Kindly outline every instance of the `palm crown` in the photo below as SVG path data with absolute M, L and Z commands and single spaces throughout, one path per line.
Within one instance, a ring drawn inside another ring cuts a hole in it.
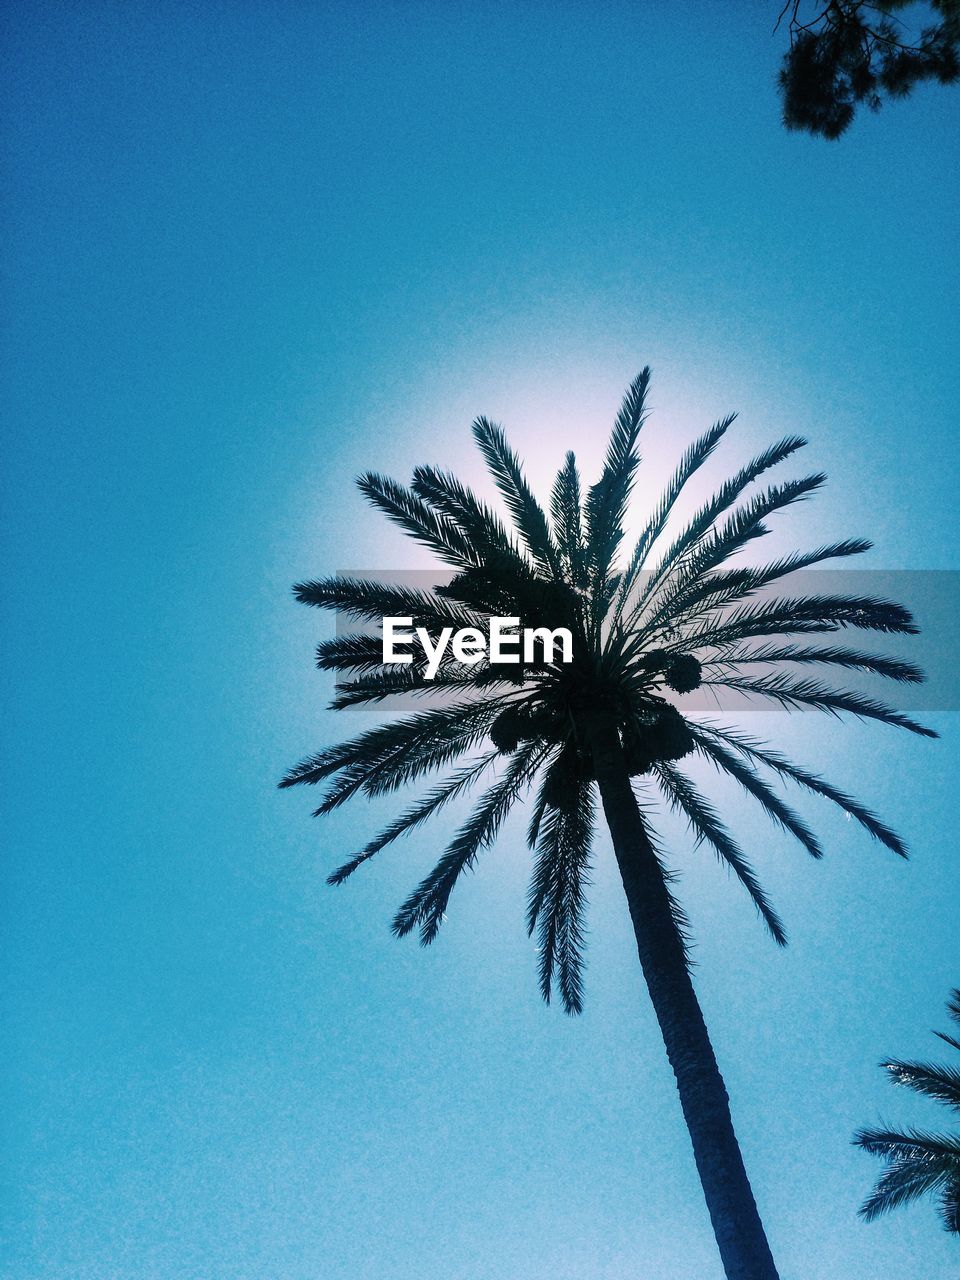
M 889 600 L 839 595 L 755 597 L 763 589 L 798 569 L 866 551 L 871 544 L 859 538 L 825 545 L 757 567 L 727 567 L 732 557 L 768 531 L 767 518 L 818 491 L 826 476 L 817 472 L 743 497 L 756 480 L 807 443 L 795 435 L 780 440 L 736 472 L 661 549 L 671 513 L 685 485 L 713 452 L 735 418 L 720 420 L 686 451 L 622 569 L 616 563 L 636 470 L 649 369 L 632 383 L 617 417 L 601 477 L 583 499 L 574 455 L 569 453 L 553 487 L 548 520 L 499 427 L 480 417 L 473 433 L 517 530 L 512 536 L 497 515 L 452 476 L 431 467 L 417 467 L 409 490 L 375 473 L 360 477 L 359 486 L 368 500 L 457 571 L 451 582 L 430 593 L 342 577 L 301 583 L 294 589 L 298 600 L 371 621 L 403 613 L 425 628 L 480 626 L 490 613 L 520 617 L 524 625 L 570 626 L 575 639 L 574 663 L 499 667 L 483 662 L 465 669 L 448 657 L 431 682 L 420 665 L 384 668 L 378 636 L 343 635 L 318 646 L 318 667 L 350 674 L 331 705 L 337 709 L 403 694 L 444 694 L 444 705 L 389 723 L 303 761 L 285 776 L 281 786 L 335 779 L 317 813 L 326 814 L 354 795 L 387 793 L 470 752 L 476 754 L 329 877 L 336 884 L 495 768 L 500 772 L 433 870 L 403 903 L 392 925 L 399 936 L 418 928 L 424 944 L 436 938 L 454 883 L 492 840 L 515 799 L 537 787 L 528 834 L 535 856 L 526 923 L 539 931 L 541 990 L 548 1000 L 555 978 L 566 1010 L 581 1009 L 584 891 L 594 820 L 591 755 L 578 729 L 577 708 L 599 698 L 613 707 L 631 776 L 651 778 L 689 823 L 697 842 L 707 842 L 740 879 L 777 943 L 785 942 L 785 930 L 747 860 L 709 801 L 676 764 L 693 751 L 732 777 L 815 858 L 822 854 L 816 835 L 767 782 L 764 771 L 832 800 L 892 851 L 905 855 L 903 841 L 864 806 L 814 773 L 732 729 L 683 714 L 674 701 L 702 684 L 768 700 L 881 721 L 933 737 L 932 732 L 873 697 L 796 674 L 810 665 L 872 672 L 896 681 L 920 682 L 923 673 L 908 662 L 814 639 L 844 629 L 902 633 L 916 631 L 908 611 Z
M 944 1228 L 951 1233 L 960 1234 L 960 1133 L 936 1133 L 918 1129 L 897 1130 L 884 1127 L 859 1130 L 854 1142 L 868 1152 L 885 1158 L 886 1165 L 873 1191 L 860 1209 L 863 1217 L 871 1221 L 886 1212 L 926 1195 L 938 1195 L 940 1212 Z M 892 1060 L 883 1064 L 893 1083 L 902 1085 L 960 1111 L 960 1068 L 930 1063 Z M 955 989 L 948 1003 L 948 1013 L 960 1025 L 960 989 Z M 960 1040 L 946 1033 L 936 1032 L 953 1049 L 960 1050 Z
M 817 492 L 826 478 L 819 472 L 763 488 L 754 483 L 805 445 L 800 437 L 785 437 L 736 472 L 684 524 L 670 518 L 686 485 L 726 435 L 734 417 L 716 423 L 686 451 L 628 555 L 621 556 L 627 508 L 637 473 L 649 369 L 630 385 L 618 413 L 599 480 L 583 494 L 573 453 L 568 454 L 552 489 L 548 514 L 538 502 L 500 428 L 480 417 L 472 429 L 514 529 L 453 476 L 431 467 L 417 467 L 410 488 L 373 473 L 358 480 L 365 497 L 444 562 L 453 577 L 430 591 L 343 576 L 298 584 L 296 598 L 374 624 L 391 615 L 409 618 L 433 639 L 445 628 L 481 628 L 491 616 L 517 618 L 523 627 L 570 630 L 571 661 L 528 661 L 512 668 L 483 660 L 465 667 L 446 654 L 432 678 L 421 663 L 385 666 L 381 635 L 359 631 L 320 643 L 317 664 L 342 676 L 332 707 L 377 703 L 402 694 L 434 699 L 428 709 L 401 716 L 306 759 L 286 775 L 281 785 L 330 782 L 317 814 L 327 814 L 354 796 L 390 793 L 437 769 L 451 771 L 328 878 L 340 884 L 365 862 L 490 774 L 486 787 L 435 866 L 397 910 L 392 927 L 399 936 L 418 929 L 425 945 L 436 938 L 455 884 L 494 838 L 515 800 L 533 791 L 528 840 L 534 855 L 526 924 L 538 933 L 541 992 L 548 1001 L 555 984 L 568 1013 L 581 1010 L 586 886 L 599 796 L 626 895 L 642 968 L 676 1082 L 727 1280 L 776 1280 L 777 1273 L 733 1130 L 727 1095 L 688 970 L 685 922 L 651 824 L 649 790 L 654 785 L 738 877 L 777 943 L 785 942 L 784 928 L 749 863 L 712 804 L 677 763 L 694 752 L 730 776 L 815 858 L 822 854 L 817 837 L 772 784 L 785 779 L 832 801 L 896 854 L 907 853 L 899 837 L 867 808 L 828 781 L 758 741 L 685 710 L 684 697 L 701 685 L 779 704 L 874 720 L 932 737 L 932 732 L 876 698 L 802 673 L 811 667 L 872 673 L 894 681 L 919 682 L 923 674 L 909 662 L 824 639 L 842 630 L 911 634 L 917 628 L 902 605 L 869 596 L 780 593 L 776 584 L 798 569 L 863 553 L 871 544 L 859 539 L 839 541 L 751 568 L 733 560 L 767 532 L 770 517 Z

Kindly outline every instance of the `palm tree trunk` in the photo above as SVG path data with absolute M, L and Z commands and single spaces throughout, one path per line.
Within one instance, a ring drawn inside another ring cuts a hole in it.
M 746 1173 L 730 1115 L 729 1101 L 686 964 L 683 945 L 660 862 L 649 839 L 630 782 L 614 718 L 599 706 L 584 714 L 582 728 L 591 747 L 598 785 L 634 928 L 640 962 L 674 1074 L 716 1240 L 728 1280 L 777 1280 L 777 1272 Z

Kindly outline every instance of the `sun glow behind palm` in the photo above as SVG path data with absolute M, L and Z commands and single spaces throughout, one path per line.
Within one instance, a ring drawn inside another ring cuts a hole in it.
M 771 532 L 771 521 L 821 488 L 824 477 L 818 472 L 783 481 L 766 474 L 793 460 L 805 441 L 787 436 L 744 466 L 711 497 L 692 496 L 694 481 L 728 432 L 734 418 L 724 418 L 688 447 L 658 500 L 641 485 L 645 513 L 628 521 L 631 495 L 643 471 L 638 450 L 649 378 L 645 370 L 625 396 L 598 484 L 585 488 L 570 454 L 556 479 L 549 504 L 539 505 L 500 429 L 480 418 L 474 432 L 510 518 L 507 522 L 447 472 L 417 467 L 412 491 L 372 473 L 360 481 L 365 496 L 455 573 L 452 584 L 430 593 L 340 578 L 300 584 L 300 600 L 374 622 L 391 613 L 412 613 L 427 629 L 479 623 L 493 612 L 575 627 L 578 661 L 571 673 L 555 667 L 527 670 L 523 684 L 484 664 L 460 672 L 448 664 L 437 681 L 425 681 L 422 667 L 387 669 L 376 636 L 341 636 L 318 647 L 318 665 L 346 676 L 333 707 L 377 704 L 392 697 L 444 695 L 447 705 L 409 715 L 310 758 L 287 775 L 283 786 L 334 779 L 317 813 L 328 813 L 355 795 L 380 796 L 437 769 L 459 767 L 330 877 L 339 884 L 379 851 L 476 786 L 488 787 L 440 862 L 403 904 L 393 923 L 399 935 L 418 929 L 425 944 L 436 937 L 455 883 L 493 840 L 511 804 L 530 791 L 533 803 L 528 842 L 535 851 L 527 927 L 538 932 L 541 990 L 548 1000 L 555 982 L 568 1012 L 582 1008 L 583 915 L 595 804 L 592 762 L 576 726 L 580 703 L 599 696 L 614 705 L 623 750 L 643 803 L 655 788 L 741 881 L 775 940 L 785 942 L 784 926 L 734 838 L 680 759 L 699 758 L 729 776 L 815 858 L 823 852 L 815 833 L 770 784 L 785 780 L 834 802 L 893 852 L 907 852 L 900 838 L 846 793 L 756 739 L 698 714 L 679 715 L 684 693 L 710 688 L 785 707 L 845 713 L 934 735 L 881 701 L 822 677 L 821 672 L 866 672 L 899 682 L 923 679 L 913 665 L 845 642 L 834 634 L 849 629 L 895 634 L 914 631 L 909 613 L 890 601 L 866 597 L 778 595 L 775 587 L 799 569 L 861 554 L 869 543 L 843 539 L 794 555 L 779 553 L 752 570 L 745 555 Z

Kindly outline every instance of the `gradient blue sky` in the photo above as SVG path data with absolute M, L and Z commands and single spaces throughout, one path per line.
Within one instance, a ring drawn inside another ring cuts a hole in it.
M 838 145 L 786 134 L 777 125 L 775 3 L 575 4 L 48 3 L 7 6 L 4 156 L 4 792 L 4 1276 L 14 1280 L 573 1280 L 716 1280 L 721 1274 L 664 1054 L 646 1000 L 607 844 L 600 843 L 593 891 L 587 1013 L 576 1021 L 540 1004 L 522 918 L 527 861 L 518 820 L 455 897 L 444 937 L 427 954 L 388 935 L 390 913 L 435 854 L 445 827 L 396 849 L 336 893 L 323 876 L 382 816 L 371 806 L 312 823 L 309 796 L 272 789 L 283 768 L 345 729 L 322 710 L 331 688 L 312 668 L 311 647 L 332 625 L 291 602 L 290 582 L 345 567 L 418 567 L 426 562 L 360 502 L 350 479 L 371 465 L 404 477 L 418 461 L 437 461 L 479 478 L 466 427 L 477 412 L 503 419 L 540 484 L 570 446 L 594 462 L 625 382 L 645 362 L 655 367 L 647 466 L 657 481 L 694 432 L 733 407 L 743 416 L 712 475 L 788 430 L 809 435 L 808 462 L 831 473 L 827 492 L 784 527 L 812 542 L 850 532 L 874 537 L 874 568 L 957 568 L 957 94 L 933 89 L 858 123 Z M 779 954 L 713 860 L 667 823 L 697 939 L 698 986 L 733 1100 L 735 1119 L 784 1280 L 939 1280 L 960 1270 L 960 1256 L 927 1206 L 866 1227 L 854 1215 L 877 1166 L 848 1145 L 853 1128 L 881 1117 L 939 1121 L 938 1110 L 891 1091 L 875 1065 L 884 1054 L 929 1054 L 949 987 L 960 983 L 956 838 L 957 717 L 942 714 L 937 745 L 884 729 L 766 715 L 753 724 L 880 807 L 916 850 L 906 867 L 831 812 L 813 806 L 830 853 L 818 866 L 721 791 L 794 937 Z

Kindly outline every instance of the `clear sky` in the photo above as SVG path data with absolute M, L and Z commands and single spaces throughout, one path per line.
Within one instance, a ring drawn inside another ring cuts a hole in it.
M 720 1270 L 668 1067 L 643 987 L 608 845 L 601 840 L 594 877 L 586 1014 L 576 1021 L 541 1005 L 521 916 L 528 865 L 519 818 L 455 896 L 442 939 L 429 953 L 389 936 L 389 916 L 435 855 L 446 826 L 395 848 L 337 892 L 322 881 L 391 806 L 346 809 L 322 826 L 309 818 L 311 795 L 273 790 L 285 767 L 360 723 L 324 713 L 330 682 L 312 669 L 312 647 L 332 623 L 292 603 L 290 583 L 341 569 L 424 565 L 350 487 L 356 472 L 438 462 L 479 479 L 467 427 L 478 412 L 503 420 L 540 485 L 570 446 L 595 463 L 624 384 L 646 362 L 655 368 L 647 465 L 657 479 L 696 431 L 739 408 L 738 434 L 711 463 L 714 478 L 787 430 L 805 433 L 831 484 L 784 527 L 811 543 L 847 533 L 872 536 L 874 568 L 957 568 L 957 91 L 933 89 L 857 123 L 837 145 L 784 133 L 777 124 L 775 3 L 304 3 L 274 0 L 166 4 L 47 1 L 6 7 L 3 85 L 4 733 L 3 1107 L 5 1122 L 3 1277 L 18 1280 L 719 1280 Z M 817 866 L 727 793 L 729 820 L 753 854 L 794 939 L 784 954 L 769 944 L 742 895 L 676 825 L 666 827 L 697 938 L 697 980 L 760 1205 L 785 1280 L 939 1280 L 960 1271 L 960 1253 L 925 1205 L 867 1227 L 854 1214 L 879 1166 L 848 1144 L 853 1129 L 881 1118 L 940 1123 L 942 1110 L 892 1091 L 875 1065 L 886 1054 L 927 1055 L 959 968 L 955 795 L 959 761 L 956 715 L 934 714 L 941 743 L 810 717 L 757 716 L 753 726 L 879 807 L 915 850 L 906 866 L 828 810 L 813 806 L 829 855 Z

